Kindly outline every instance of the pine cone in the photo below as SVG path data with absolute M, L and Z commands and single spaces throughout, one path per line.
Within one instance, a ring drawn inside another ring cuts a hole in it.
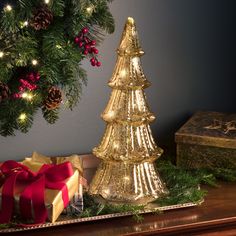
M 55 87 L 51 87 L 48 92 L 48 95 L 45 101 L 44 102 L 44 106 L 46 109 L 51 110 L 55 109 L 59 107 L 61 102 L 62 102 L 62 94 L 61 90 Z
M 4 100 L 8 98 L 10 94 L 10 91 L 8 85 L 4 84 L 0 82 L 0 103 Z
M 36 30 L 47 29 L 50 24 L 52 23 L 53 19 L 53 15 L 51 11 L 45 6 L 39 8 L 34 14 L 33 18 L 31 22 L 31 26 Z

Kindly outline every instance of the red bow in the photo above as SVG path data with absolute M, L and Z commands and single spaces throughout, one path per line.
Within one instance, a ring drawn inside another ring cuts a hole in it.
M 45 204 L 44 194 L 45 188 L 52 189 L 56 189 L 62 191 L 62 197 L 65 208 L 69 202 L 68 190 L 64 180 L 72 176 L 74 171 L 70 162 L 66 162 L 58 165 L 43 165 L 37 173 L 33 172 L 27 167 L 15 161 L 5 161 L 0 168 L 1 173 L 5 178 L 2 188 L 2 203 L 0 214 L 0 223 L 9 223 L 11 219 L 14 209 L 14 192 L 15 186 L 19 183 L 28 184 L 24 189 L 20 195 L 20 199 L 19 204 L 21 217 L 25 219 L 33 219 L 32 215 L 31 204 L 32 204 L 34 212 L 34 224 L 44 223 L 47 218 L 47 210 Z

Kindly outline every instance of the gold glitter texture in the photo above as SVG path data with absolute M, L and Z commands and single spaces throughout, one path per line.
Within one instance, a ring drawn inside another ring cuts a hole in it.
M 103 138 L 99 146 L 93 149 L 93 153 L 102 160 L 94 177 L 90 186 L 90 194 L 94 195 L 98 195 L 112 203 L 120 203 L 145 204 L 154 200 L 163 195 L 168 193 L 165 186 L 155 168 L 153 162 L 162 154 L 163 150 L 155 144 L 149 124 L 156 118 L 148 106 L 143 89 L 149 87 L 150 83 L 145 76 L 141 64 L 140 58 L 144 53 L 140 45 L 136 28 L 133 18 L 129 17 L 125 26 L 120 45 L 117 51 L 118 55 L 117 62 L 111 79 L 108 84 L 113 89 L 111 95 L 110 99 L 102 115 L 102 117 L 107 124 Z

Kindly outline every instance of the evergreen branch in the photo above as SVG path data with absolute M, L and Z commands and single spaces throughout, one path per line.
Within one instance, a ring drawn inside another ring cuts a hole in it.
M 30 35 L 26 35 L 26 36 L 21 35 L 21 37 L 20 35 L 15 43 L 14 47 L 11 52 L 11 57 L 16 60 L 15 61 L 16 66 L 25 66 L 30 62 L 31 64 L 32 59 L 34 59 L 38 57 L 37 42 L 37 40 L 31 36 Z
M 43 78 L 44 76 L 44 83 L 54 85 L 60 84 L 60 81 L 61 75 L 59 66 L 58 66 L 55 61 L 55 64 L 52 64 L 51 61 L 44 61 L 39 70 L 39 71 Z
M 58 109 L 50 110 L 49 110 L 44 107 L 42 108 L 43 116 L 48 123 L 50 124 L 54 124 L 59 118 L 59 111 Z
M 2 31 L 7 33 L 8 34 L 10 33 L 15 34 L 19 32 L 19 24 L 18 19 L 14 10 L 10 10 L 12 11 L 3 11 L 1 17 L 1 22 L 0 20 L 1 27 L 0 27 Z
M 17 119 L 18 127 L 17 127 L 21 132 L 26 133 L 27 133 L 32 126 L 33 124 L 33 117 L 34 113 L 28 113 L 27 112 L 26 117 L 24 120 L 20 120 L 19 118 Z
M 173 165 L 168 161 L 166 161 L 158 160 L 157 165 L 157 169 L 166 184 L 169 191 L 170 192 L 168 196 L 163 198 L 157 199 L 155 202 L 163 206 L 164 205 L 168 205 L 181 204 L 191 202 L 195 202 L 197 203 L 202 200 L 205 195 L 206 195 L 206 191 L 200 190 L 199 187 L 202 181 L 202 175 L 200 176 L 195 176 L 189 171 L 182 169 L 179 168 Z
M 97 25 L 102 29 L 108 33 L 110 34 L 114 32 L 115 26 L 114 18 L 113 17 L 109 10 L 109 8 L 106 2 L 104 1 L 99 1 L 99 4 L 97 4 L 96 8 L 90 19 L 91 26 L 92 25 L 94 24 Z
M 13 65 L 9 62 L 5 61 L 7 62 L 2 61 L 4 62 L 0 62 L 0 81 L 4 83 L 7 83 L 10 78 L 12 77 L 13 73 Z
M 75 76 L 72 73 L 71 77 L 66 77 L 72 79 L 64 87 L 64 89 L 65 95 L 67 99 L 65 103 L 66 107 L 70 108 L 71 110 L 76 106 L 79 101 L 81 97 L 82 90 L 82 86 L 87 84 L 87 76 L 86 71 L 82 68 L 78 66 L 76 72 L 71 72 L 77 74 L 77 77 L 73 77 Z
M 22 19 L 26 20 L 31 18 L 32 16 L 32 10 L 34 7 L 33 2 L 30 0 L 18 0 L 18 8 L 19 6 L 18 14 L 19 14 L 18 18 L 24 20 Z
M 86 72 L 78 65 L 85 57 L 82 50 L 74 43 L 74 39 L 81 31 L 85 27 L 89 27 L 88 40 L 98 39 L 100 42 L 104 36 L 104 31 L 111 33 L 114 29 L 114 21 L 109 11 L 108 0 L 50 0 L 49 4 L 44 4 L 42 0 L 20 0 L 12 2 L 12 9 L 8 7 L 3 10 L 0 15 L 0 49 L 1 53 L 0 68 L 0 80 L 10 91 L 9 98 L 0 102 L 0 134 L 5 136 L 14 134 L 15 129 L 26 133 L 32 125 L 34 113 L 41 107 L 42 99 L 46 97 L 48 89 L 52 86 L 56 86 L 64 90 L 67 99 L 66 103 L 71 110 L 79 101 L 82 93 L 83 86 L 86 85 Z M 44 117 L 50 123 L 54 123 L 58 118 L 58 110 L 53 111 L 44 111 Z M 33 91 L 35 88 L 33 101 L 30 102 L 20 96 L 32 88 L 31 82 L 34 86 Z M 34 74 L 40 74 L 40 79 L 36 82 L 27 76 Z M 24 113 L 28 116 L 25 122 L 20 122 L 19 116 Z M 17 100 L 12 97 L 18 96 Z M 88 10 L 92 6 L 92 11 Z
M 64 0 L 53 0 L 51 5 L 50 6 L 52 11 L 55 16 L 63 17 L 64 16 L 65 2 Z
M 0 110 L 1 108 L 0 117 L 0 131 L 2 136 L 14 135 L 14 129 L 18 129 L 22 131 L 23 132 L 27 132 L 28 130 L 32 125 L 34 112 L 36 112 L 36 107 L 33 106 L 22 100 L 14 100 L 10 102 L 7 101 L 0 104 Z M 20 119 L 20 114 L 24 114 L 26 115 L 25 119 Z M 9 102 L 12 105 L 10 106 L 9 107 Z
M 137 205 L 123 204 L 113 205 L 108 203 L 100 204 L 102 203 L 97 203 L 93 197 L 86 193 L 85 193 L 83 197 L 84 199 L 84 210 L 80 216 L 81 218 L 102 215 L 117 213 L 127 213 L 127 212 L 131 213 L 136 221 L 140 221 L 144 218 L 141 215 L 141 211 L 145 210 L 143 205 Z
M 42 44 L 42 51 L 44 55 L 44 57 L 50 58 L 54 60 L 57 60 L 61 58 L 65 57 L 66 53 L 65 48 L 66 42 L 64 38 L 64 34 L 63 29 L 60 28 L 60 25 L 56 25 L 49 31 L 46 32 L 43 37 Z

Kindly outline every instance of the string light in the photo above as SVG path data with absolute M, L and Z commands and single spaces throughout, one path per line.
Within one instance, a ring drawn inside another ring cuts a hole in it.
M 21 121 L 25 121 L 25 120 L 27 117 L 25 113 L 22 113 L 19 117 L 20 122 Z
M 87 7 L 86 10 L 88 14 L 91 14 L 93 11 L 93 7 Z
M 4 52 L 0 51 L 0 58 L 3 58 L 4 54 Z
M 50 2 L 50 0 L 44 0 L 45 4 L 49 4 Z
M 57 43 L 56 48 L 61 49 L 62 49 L 62 46 L 58 44 Z
M 120 75 L 123 79 L 127 74 L 127 73 L 125 69 L 123 69 L 120 71 Z
M 134 57 L 132 60 L 134 67 L 136 67 L 136 69 L 139 65 L 139 58 L 138 57 Z
M 129 181 L 130 179 L 130 177 L 129 176 L 125 176 L 124 179 L 125 181 Z
M 35 59 L 32 60 L 32 65 L 36 66 L 38 63 L 39 62 Z
M 29 23 L 27 22 L 29 21 L 25 21 L 23 24 L 23 26 L 27 27 Z
M 29 24 L 29 22 L 27 21 L 22 21 L 19 23 L 21 28 L 27 27 Z
M 27 98 L 30 102 L 33 98 L 33 95 L 32 94 L 28 94 Z
M 107 189 L 103 189 L 105 190 L 103 191 L 105 195 L 109 195 L 110 193 L 110 189 L 106 188 Z
M 28 94 L 26 93 L 24 93 L 20 96 L 25 99 L 26 97 L 27 99 Z
M 5 10 L 9 12 L 12 11 L 12 6 L 8 4 L 7 6 L 6 4 Z
M 30 101 L 33 99 L 33 95 L 30 93 L 24 92 L 21 96 L 22 98 Z

